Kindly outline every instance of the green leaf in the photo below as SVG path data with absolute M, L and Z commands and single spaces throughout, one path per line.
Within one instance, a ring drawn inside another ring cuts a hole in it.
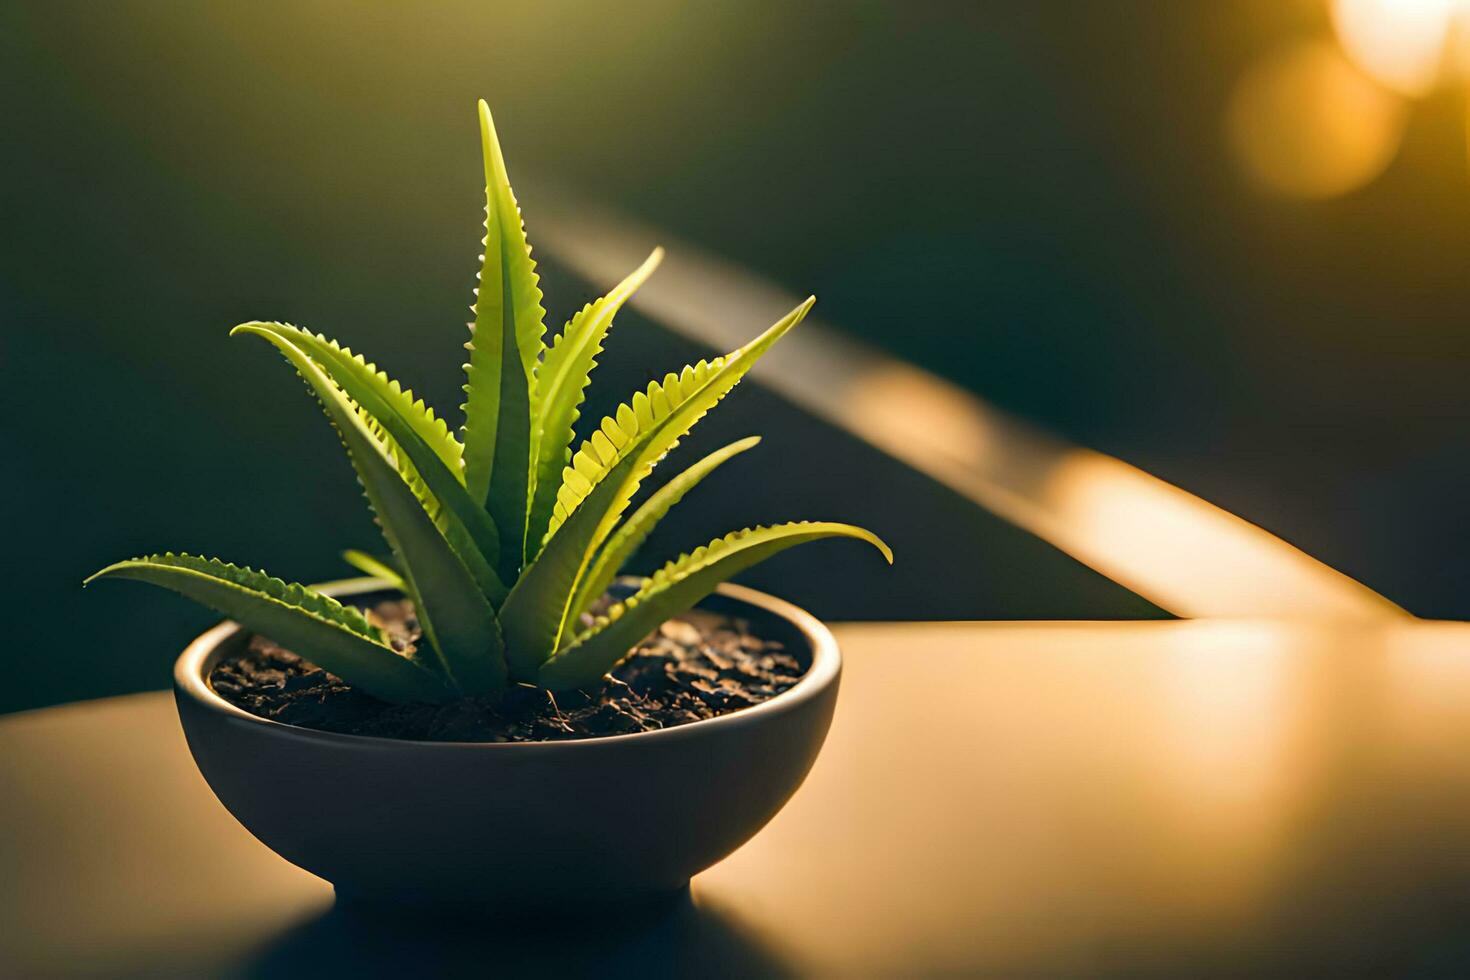
M 472 499 L 462 483 L 458 443 L 428 408 L 365 359 L 324 338 L 288 324 L 256 321 L 239 325 L 230 332 L 258 335 L 285 351 L 283 344 L 294 346 L 307 354 L 328 377 L 388 435 L 395 462 L 408 483 L 418 496 L 493 606 L 500 605 L 508 590 L 490 564 L 499 558 L 499 537 L 490 516 Z
M 373 578 L 383 580 L 393 587 L 406 592 L 406 585 L 400 573 L 385 560 L 356 549 L 347 549 L 340 554 L 346 563 Z
M 523 564 L 531 472 L 530 390 L 534 372 L 543 350 L 544 318 L 539 281 L 488 106 L 482 99 L 479 105 L 487 200 L 485 240 L 466 369 L 464 442 L 466 483 L 472 499 L 484 501 L 500 533 L 500 556 L 496 566 L 503 581 L 513 581 Z
M 679 374 L 669 374 L 618 408 L 580 448 L 565 472 L 549 537 L 536 560 L 525 570 L 501 609 L 511 673 L 519 679 L 532 680 L 539 664 L 557 650 L 571 618 L 571 600 L 597 548 L 607 539 L 639 485 L 657 463 L 741 379 L 772 344 L 803 319 L 815 300 L 810 298 L 754 340 L 725 357 L 685 367 Z
M 110 565 L 87 579 L 84 585 L 101 578 L 128 578 L 168 588 L 237 620 L 247 629 L 266 636 L 375 697 L 392 702 L 438 702 L 452 699 L 457 693 L 434 672 L 395 651 L 361 613 L 307 587 L 283 581 L 261 572 L 210 559 L 172 553 L 129 560 Z
M 390 440 L 374 428 L 371 418 L 333 383 L 320 366 L 290 340 L 272 334 L 272 341 L 296 368 L 318 398 L 341 437 L 385 537 L 395 555 L 426 637 L 439 656 L 441 668 L 450 681 L 467 695 L 498 690 L 505 682 L 503 647 L 493 611 L 478 582 L 435 523 L 435 515 L 425 508 L 424 494 L 413 487 L 395 463 Z
M 610 537 L 589 569 L 583 576 L 570 607 L 570 615 L 572 622 L 604 593 L 624 563 L 643 542 L 654 527 L 686 494 L 723 463 L 758 444 L 761 438 L 752 436 L 728 445 L 705 457 L 675 477 L 653 494 Z
M 542 665 L 537 673 L 540 685 L 554 691 L 590 687 L 628 655 L 637 644 L 664 621 L 691 608 L 725 580 L 747 568 L 796 544 L 839 535 L 868 541 L 891 563 L 891 550 L 878 537 L 865 529 L 841 523 L 800 522 L 734 532 L 671 562 L 646 581 L 637 593 L 614 607 L 563 650 Z
M 385 424 L 389 416 L 395 419 L 398 427 L 415 433 L 423 444 L 459 482 L 463 485 L 463 448 L 447 426 L 422 399 L 416 398 L 412 390 L 402 386 L 374 363 L 323 335 L 287 323 L 263 321 L 254 321 L 238 325 L 233 331 L 247 331 L 263 335 L 279 335 L 299 347 L 315 360 L 351 398 Z M 407 441 L 394 436 L 399 443 Z
M 532 560 L 539 549 L 551 521 L 563 470 L 570 461 L 574 427 L 596 357 L 601 353 L 603 341 L 618 310 L 660 264 L 664 251 L 657 247 L 641 266 L 600 299 L 590 303 L 569 322 L 548 350 L 537 372 L 532 407 L 533 455 L 535 462 L 534 489 L 526 540 L 526 562 Z

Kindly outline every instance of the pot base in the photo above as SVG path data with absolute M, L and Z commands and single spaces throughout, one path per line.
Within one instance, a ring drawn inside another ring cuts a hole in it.
M 553 909 L 560 918 L 584 913 L 604 924 L 626 924 L 665 914 L 670 908 L 690 902 L 690 887 L 688 879 L 676 887 L 632 892 L 605 893 L 594 897 L 575 895 L 549 900 L 533 900 L 513 903 L 470 899 L 460 901 L 402 893 L 370 893 L 334 886 L 336 901 L 334 911 L 365 921 L 381 918 L 396 921 L 420 917 L 430 920 L 512 922 L 538 920 Z

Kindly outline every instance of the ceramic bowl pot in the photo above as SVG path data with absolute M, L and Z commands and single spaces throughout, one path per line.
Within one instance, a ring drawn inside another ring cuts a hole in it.
M 796 686 L 763 703 L 734 713 L 654 732 L 547 743 L 463 743 L 412 741 L 321 732 L 260 718 L 235 707 L 213 691 L 207 680 L 214 664 L 241 651 L 250 635 L 227 622 L 196 638 L 175 663 L 175 694 L 184 732 L 199 769 L 221 802 L 249 831 L 286 860 L 333 883 L 342 898 L 419 904 L 482 905 L 499 908 L 620 902 L 677 892 L 696 874 L 733 852 L 770 820 L 798 788 L 815 760 L 830 724 L 839 686 L 840 654 L 831 633 L 817 619 L 790 604 L 746 588 L 724 585 L 699 608 L 748 620 L 757 635 L 783 642 L 808 668 Z M 361 585 L 338 598 L 363 597 L 375 589 Z

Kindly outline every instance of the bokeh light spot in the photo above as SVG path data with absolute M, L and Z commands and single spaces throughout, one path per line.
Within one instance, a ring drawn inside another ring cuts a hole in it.
M 1448 45 L 1456 20 L 1470 13 L 1470 3 L 1465 0 L 1333 0 L 1331 7 L 1333 23 L 1340 43 L 1349 58 L 1363 70 L 1382 83 L 1406 94 L 1422 95 L 1434 87 L 1446 66 Z
M 1240 164 L 1253 181 L 1274 192 L 1302 198 L 1328 198 L 1347 193 L 1371 181 L 1384 171 L 1399 149 L 1406 110 L 1403 99 L 1374 82 L 1351 64 L 1335 46 L 1326 42 L 1304 42 L 1269 56 L 1245 74 L 1232 95 L 1226 117 L 1227 138 Z

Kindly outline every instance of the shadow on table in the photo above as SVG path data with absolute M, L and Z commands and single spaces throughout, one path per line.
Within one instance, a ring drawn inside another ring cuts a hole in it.
M 724 911 L 696 903 L 687 889 L 657 905 L 624 912 L 549 913 L 545 916 L 497 923 L 478 919 L 408 915 L 339 902 L 320 917 L 292 929 L 243 965 L 240 976 L 267 978 L 302 976 L 536 975 L 675 976 L 789 977 L 795 974 L 779 955 Z

